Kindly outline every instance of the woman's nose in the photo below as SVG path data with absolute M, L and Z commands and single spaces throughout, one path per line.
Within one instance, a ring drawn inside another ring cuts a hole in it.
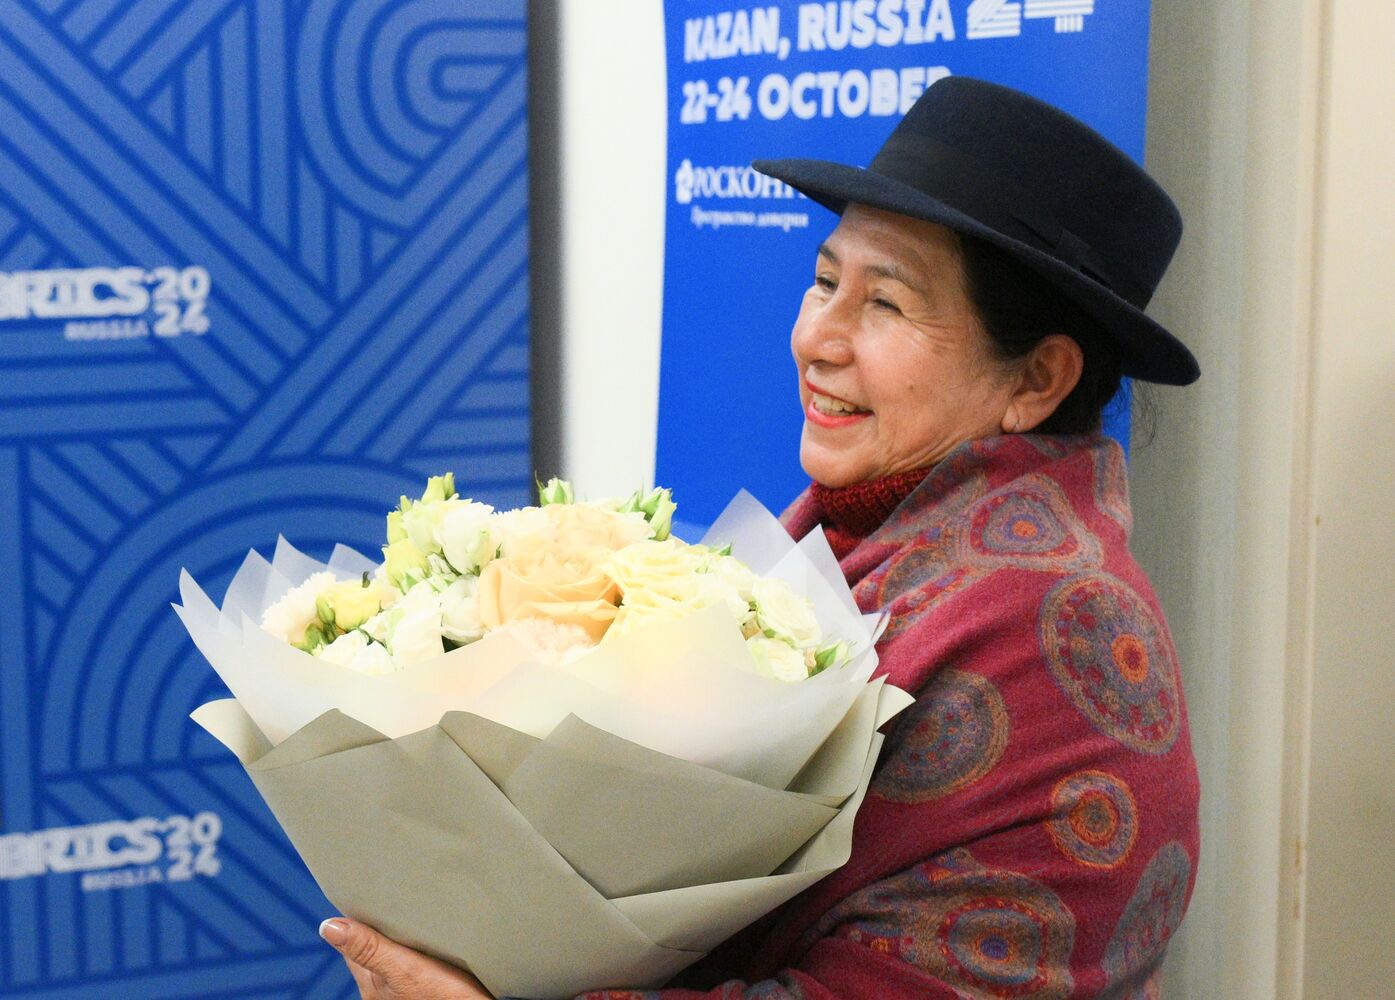
M 835 292 L 829 299 L 806 308 L 797 321 L 793 333 L 793 350 L 801 364 L 821 364 L 841 366 L 851 363 L 854 353 L 853 340 L 856 330 L 856 317 L 846 297 Z

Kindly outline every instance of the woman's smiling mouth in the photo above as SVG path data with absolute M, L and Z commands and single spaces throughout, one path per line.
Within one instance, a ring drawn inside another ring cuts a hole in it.
M 823 392 L 817 389 L 810 383 L 805 383 L 811 396 L 805 410 L 807 418 L 817 425 L 830 428 L 847 426 L 871 415 L 871 411 L 861 408 L 855 404 Z

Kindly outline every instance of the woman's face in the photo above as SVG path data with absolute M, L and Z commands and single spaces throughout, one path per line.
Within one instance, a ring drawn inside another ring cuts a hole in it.
M 800 395 L 805 414 L 800 461 L 812 479 L 827 486 L 837 487 L 934 464 L 962 442 L 999 433 L 1012 395 L 1012 380 L 991 354 L 990 343 L 965 292 L 955 236 L 943 226 L 853 204 L 817 254 L 814 283 L 805 294 L 790 342 L 800 377 Z

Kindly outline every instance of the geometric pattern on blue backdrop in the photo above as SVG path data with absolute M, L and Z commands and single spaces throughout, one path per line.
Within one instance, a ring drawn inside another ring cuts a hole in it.
M 315 935 L 330 907 L 234 759 L 187 718 L 197 705 L 226 693 L 169 608 L 184 566 L 217 598 L 251 546 L 268 555 L 278 533 L 320 558 L 339 540 L 372 554 L 397 494 L 420 490 L 425 476 L 453 468 L 462 492 L 501 506 L 529 502 L 526 0 L 1 0 L 0 34 L 0 997 L 332 998 L 357 996 L 341 961 Z

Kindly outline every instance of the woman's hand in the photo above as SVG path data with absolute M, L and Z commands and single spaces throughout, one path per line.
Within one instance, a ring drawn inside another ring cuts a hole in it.
M 360 990 L 363 1000 L 495 1000 L 474 977 L 451 966 L 392 941 L 365 924 L 342 917 L 336 917 L 321 923 L 320 934 L 327 942 L 342 954 Z

